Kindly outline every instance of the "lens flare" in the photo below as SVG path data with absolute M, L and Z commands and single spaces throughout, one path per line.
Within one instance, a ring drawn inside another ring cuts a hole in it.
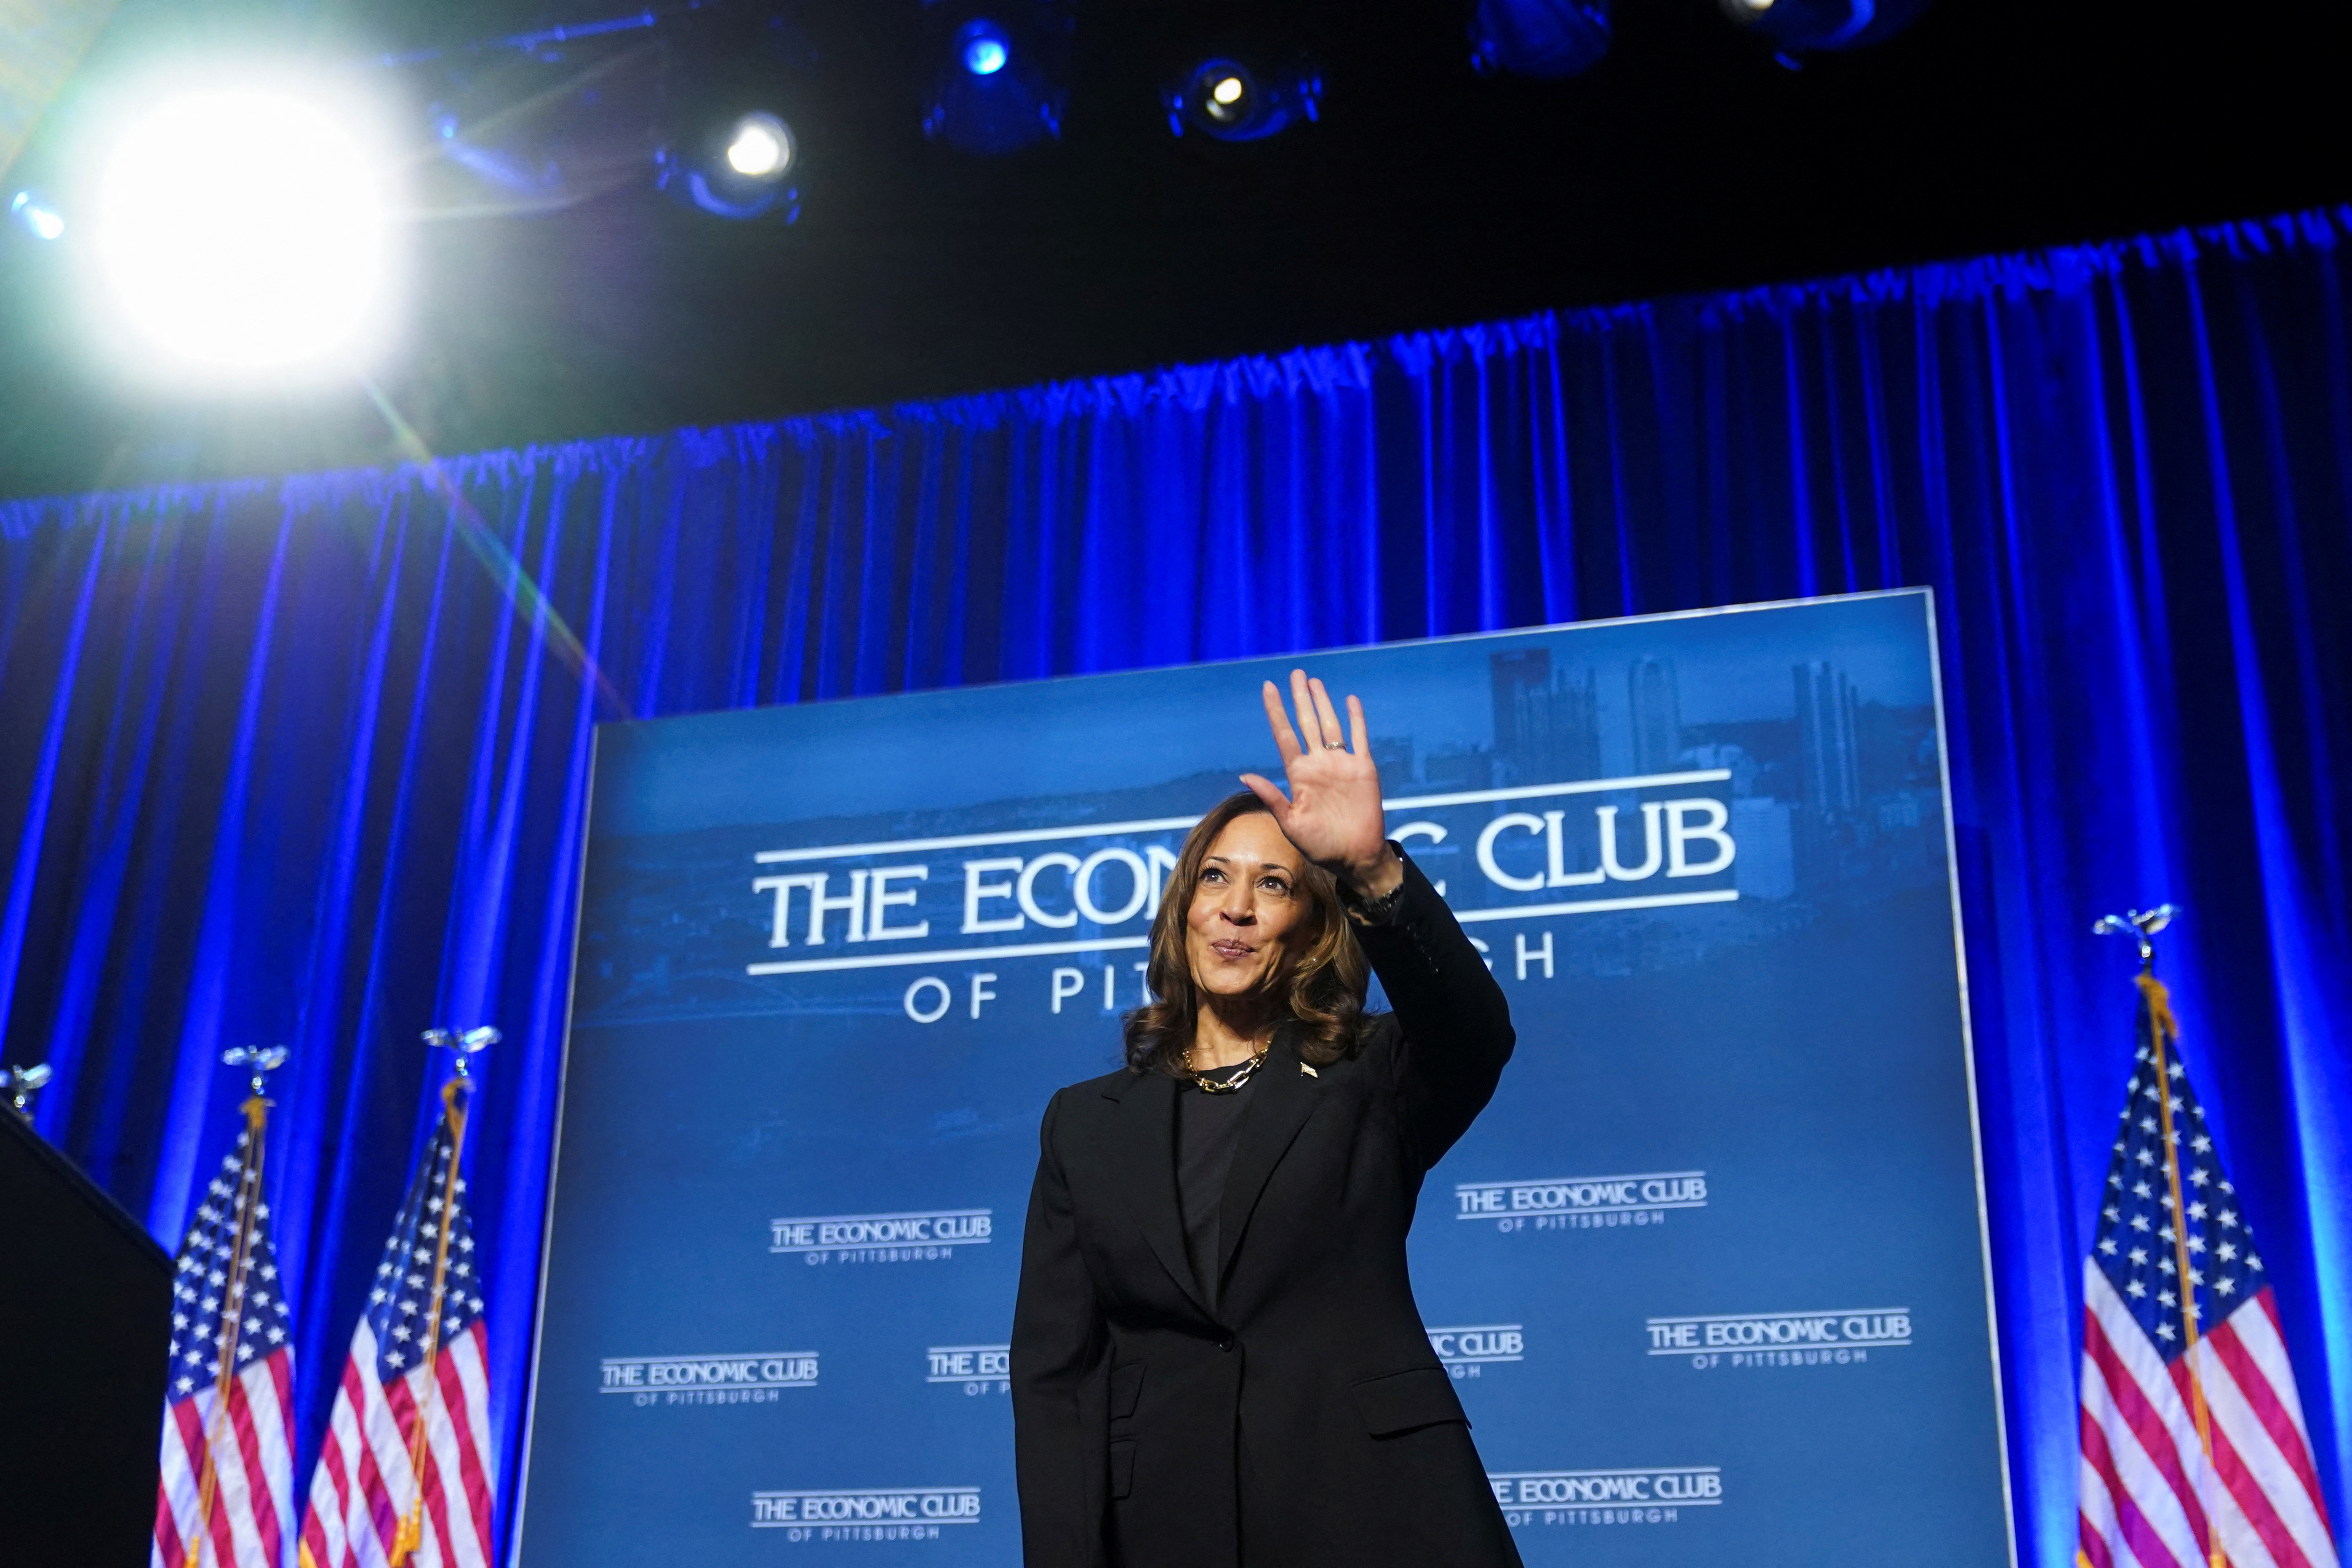
M 22 190 L 16 194 L 10 205 L 11 216 L 34 237 L 46 241 L 53 241 L 62 237 L 66 229 L 66 220 L 57 207 L 32 190 Z

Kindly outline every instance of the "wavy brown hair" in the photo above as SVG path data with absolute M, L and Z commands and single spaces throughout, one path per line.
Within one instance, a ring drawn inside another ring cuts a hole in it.
M 1125 1053 L 1129 1068 L 1177 1076 L 1194 1034 L 1201 1003 L 1187 952 L 1188 915 L 1209 850 L 1226 826 L 1240 816 L 1266 810 L 1255 795 L 1244 792 L 1224 799 L 1192 828 L 1180 852 L 1152 923 L 1146 979 L 1152 1001 L 1125 1016 Z M 1297 1050 L 1303 1061 L 1326 1066 L 1352 1054 L 1359 1044 L 1370 973 L 1368 961 L 1351 931 L 1334 876 L 1303 858 L 1296 886 L 1306 894 L 1308 906 L 1294 942 L 1297 956 L 1270 980 L 1298 1026 Z

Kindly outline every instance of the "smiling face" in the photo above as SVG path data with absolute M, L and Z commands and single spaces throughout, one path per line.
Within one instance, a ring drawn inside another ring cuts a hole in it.
M 1249 811 L 1226 823 L 1204 856 L 1187 914 L 1187 953 L 1195 985 L 1209 995 L 1234 997 L 1271 992 L 1294 961 L 1311 902 L 1300 885 L 1303 859 L 1268 814 Z

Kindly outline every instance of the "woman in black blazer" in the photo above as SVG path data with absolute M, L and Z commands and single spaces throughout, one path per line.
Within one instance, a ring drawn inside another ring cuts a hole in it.
M 1348 698 L 1350 745 L 1323 684 L 1293 671 L 1296 732 L 1271 682 L 1264 699 L 1290 784 L 1289 797 L 1255 774 L 1188 837 L 1153 925 L 1148 977 L 1154 1002 L 1127 1018 L 1127 1068 L 1059 1090 L 1046 1109 L 1024 1242 L 1010 1358 L 1025 1560 L 1030 1568 L 1495 1568 L 1519 1563 L 1446 1372 L 1432 1352 L 1408 1280 L 1405 1241 L 1423 1177 L 1485 1108 L 1515 1043 L 1507 1005 L 1492 975 L 1431 885 L 1384 836 L 1381 792 L 1359 700 Z M 1394 1013 L 1365 1016 L 1367 969 L 1379 974 Z

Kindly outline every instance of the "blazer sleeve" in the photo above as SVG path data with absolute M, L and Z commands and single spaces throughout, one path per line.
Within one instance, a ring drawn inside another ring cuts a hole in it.
M 1057 1092 L 1046 1110 L 1041 1131 L 1041 1156 L 1027 1212 L 1010 1352 L 1017 1481 L 1025 1568 L 1108 1568 L 1104 1521 L 1108 1466 L 1107 1328 L 1076 1237 L 1073 1205 L 1054 1136 L 1063 1095 Z
M 1394 1043 L 1393 1088 L 1409 1145 L 1422 1171 L 1434 1165 L 1468 1128 L 1491 1098 L 1516 1041 L 1504 992 L 1450 910 L 1412 860 L 1405 857 L 1403 889 L 1390 919 L 1380 923 L 1350 922 L 1393 1008 L 1400 1034 Z

